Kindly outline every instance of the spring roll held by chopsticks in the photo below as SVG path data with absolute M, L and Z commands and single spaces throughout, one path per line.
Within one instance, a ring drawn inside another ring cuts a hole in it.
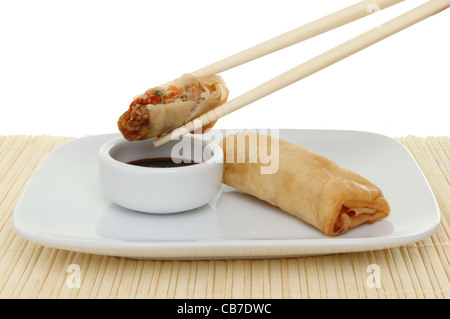
M 338 236 L 363 223 L 372 223 L 380 220 L 389 215 L 390 208 L 380 189 L 368 180 L 354 172 L 341 167 L 334 162 L 306 148 L 275 137 L 250 131 L 246 131 L 226 136 L 221 143 L 225 155 L 224 166 L 223 182 L 228 185 L 258 198 L 278 207 L 282 210 L 312 225 L 328 236 Z M 249 161 L 243 162 L 242 155 L 248 158 L 255 154 L 270 154 L 273 159 L 272 146 L 276 144 L 279 158 L 278 169 L 270 174 L 261 174 L 261 167 L 265 165 L 259 158 L 255 161 Z M 238 143 L 239 139 L 244 138 L 258 143 Z
M 198 77 L 188 74 L 186 74 L 181 77 L 161 86 L 152 88 L 134 98 L 127 111 L 118 119 L 118 127 L 124 138 L 130 141 L 138 140 L 142 140 L 162 135 L 171 131 L 178 127 L 226 102 L 228 95 L 228 90 L 225 83 L 220 76 L 214 75 Z M 207 128 L 211 127 L 215 124 L 211 123 Z

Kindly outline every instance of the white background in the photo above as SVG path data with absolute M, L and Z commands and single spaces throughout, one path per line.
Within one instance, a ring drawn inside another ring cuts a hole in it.
M 17 134 L 79 136 L 118 132 L 116 124 L 118 118 L 128 107 L 133 97 L 141 92 L 195 70 L 357 2 L 344 0 L 297 1 L 293 0 L 242 0 L 100 1 L 93 0 L 63 1 L 0 1 L 0 135 Z M 216 124 L 216 128 L 270 128 L 345 129 L 371 131 L 395 137 L 409 135 L 450 135 L 447 111 L 450 105 L 450 8 L 319 72 L 227 116 Z M 425 2 L 408 0 L 332 31 L 221 74 L 229 87 L 231 99 L 260 84 L 345 41 Z

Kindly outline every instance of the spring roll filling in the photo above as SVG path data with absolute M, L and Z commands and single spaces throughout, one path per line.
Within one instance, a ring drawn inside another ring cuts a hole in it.
M 179 102 L 192 101 L 197 102 L 204 97 L 205 89 L 197 86 L 188 86 L 181 88 L 179 88 L 174 85 L 171 85 L 166 88 L 162 87 L 158 87 L 147 90 L 147 91 L 134 99 L 130 105 L 129 110 L 132 111 L 145 106 L 152 105 L 166 104 Z
M 122 123 L 121 127 L 121 131 L 126 132 L 126 136 L 133 136 L 133 139 L 139 139 L 147 135 L 150 129 L 149 108 L 151 106 L 165 105 L 165 104 L 191 101 L 195 103 L 191 111 L 192 113 L 202 99 L 206 98 L 207 94 L 203 87 L 192 85 L 185 86 L 180 88 L 174 85 L 170 85 L 166 87 L 158 87 L 150 89 L 135 98 L 129 107 L 128 111 L 122 115 L 119 121 Z
M 363 207 L 350 208 L 344 205 L 343 205 L 338 216 L 334 225 L 334 233 L 339 234 L 347 230 L 351 227 L 352 221 L 357 217 L 361 215 L 367 214 L 374 214 L 377 210 L 373 208 Z M 373 223 L 369 219 L 368 223 Z

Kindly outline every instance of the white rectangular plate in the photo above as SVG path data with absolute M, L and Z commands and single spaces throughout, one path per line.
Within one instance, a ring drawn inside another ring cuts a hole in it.
M 367 178 L 381 188 L 392 209 L 389 217 L 371 225 L 362 225 L 338 237 L 331 238 L 296 218 L 262 201 L 223 185 L 223 190 L 217 200 L 200 208 L 187 212 L 168 215 L 151 215 L 128 210 L 112 203 L 103 193 L 98 180 L 97 153 L 102 144 L 118 134 L 109 134 L 80 138 L 61 145 L 52 150 L 38 167 L 25 188 L 15 208 L 13 222 L 16 231 L 26 239 L 41 245 L 80 252 L 136 258 L 167 259 L 238 258 L 283 257 L 340 253 L 380 249 L 398 246 L 417 241 L 433 233 L 440 222 L 439 210 L 431 189 L 417 164 L 406 148 L 392 138 L 372 133 L 352 131 L 317 130 L 279 130 L 280 137 L 308 148 Z

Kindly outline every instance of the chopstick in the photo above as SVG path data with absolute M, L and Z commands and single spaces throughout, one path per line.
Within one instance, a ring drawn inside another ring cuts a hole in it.
M 238 53 L 191 73 L 193 76 L 203 76 L 217 74 L 282 49 L 311 38 L 349 23 L 403 1 L 405 0 L 365 0 L 304 25 L 271 39 Z
M 177 139 L 186 134 L 213 122 L 224 116 L 283 88 L 325 68 L 345 58 L 425 19 L 449 7 L 450 7 L 450 0 L 431 0 L 383 24 L 345 42 L 298 66 L 274 78 L 247 92 L 191 121 L 167 134 L 155 139 L 153 142 L 155 146 L 159 146 L 173 140 Z

